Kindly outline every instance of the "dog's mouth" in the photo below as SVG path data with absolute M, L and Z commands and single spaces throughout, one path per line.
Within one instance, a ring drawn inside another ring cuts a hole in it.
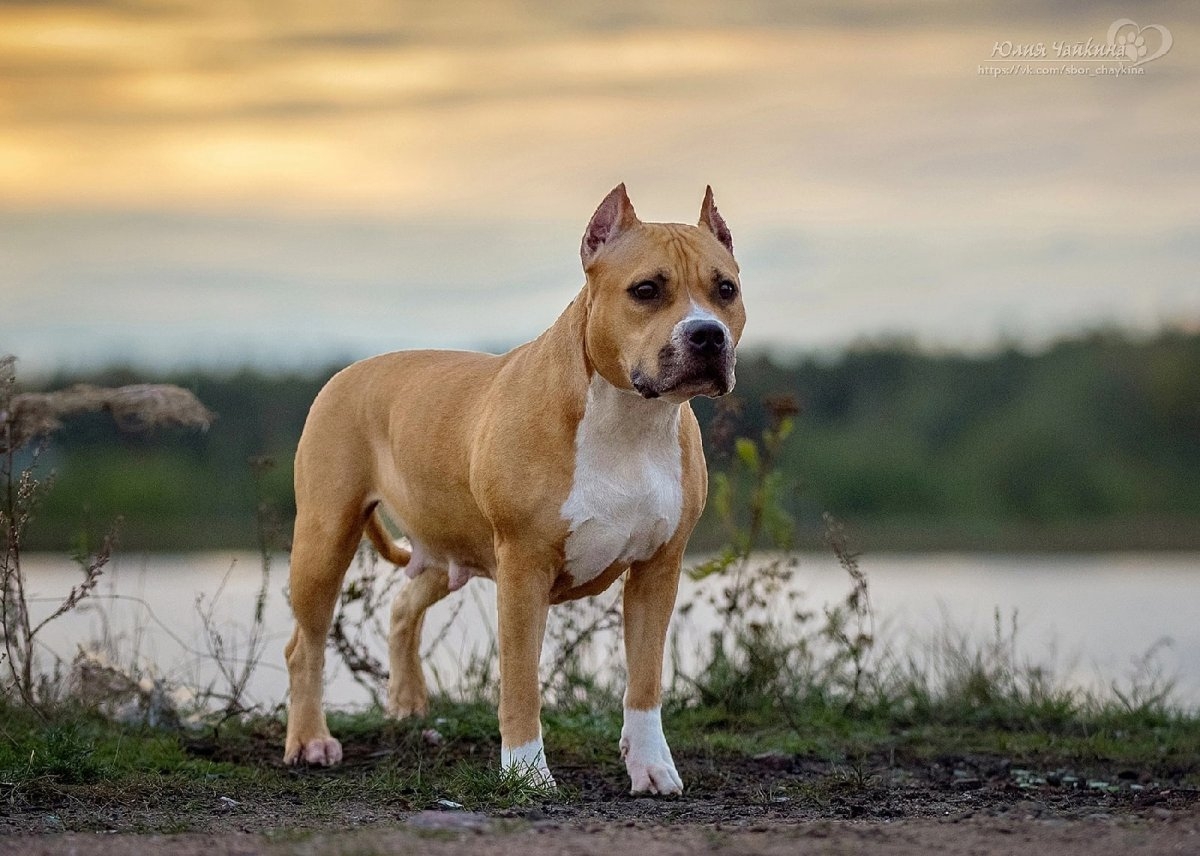
M 728 394 L 733 389 L 733 373 L 722 368 L 711 367 L 704 371 L 682 376 L 664 376 L 657 379 L 652 378 L 640 369 L 634 369 L 630 378 L 633 389 L 645 399 L 653 399 L 664 397 L 683 401 L 699 395 L 715 398 Z

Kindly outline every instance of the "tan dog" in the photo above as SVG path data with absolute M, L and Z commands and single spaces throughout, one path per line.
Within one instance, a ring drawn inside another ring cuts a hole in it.
M 706 500 L 707 479 L 698 426 L 687 400 L 696 395 L 721 396 L 734 387 L 735 346 L 746 321 L 730 233 L 707 189 L 698 226 L 640 222 L 621 184 L 604 199 L 587 227 L 580 250 L 587 284 L 555 323 L 540 337 L 501 356 L 451 351 L 403 351 L 357 362 L 330 379 L 312 406 L 297 451 L 295 471 L 297 510 L 289 587 L 297 627 L 286 649 L 291 694 L 284 761 L 331 765 L 341 760 L 341 745 L 330 735 L 322 708 L 322 674 L 326 639 L 341 583 L 364 532 L 387 560 L 406 567 L 410 578 L 392 608 L 388 710 L 397 717 L 426 713 L 427 697 L 418 644 L 425 609 L 478 574 L 497 582 L 502 765 L 552 787 L 542 745 L 538 667 L 549 605 L 602 592 L 628 569 L 623 606 L 628 678 L 620 750 L 632 780 L 632 792 L 679 793 L 683 788 L 662 731 L 660 707 L 663 652 L 686 544 Z M 382 505 L 410 538 L 411 552 L 392 543 L 376 515 Z

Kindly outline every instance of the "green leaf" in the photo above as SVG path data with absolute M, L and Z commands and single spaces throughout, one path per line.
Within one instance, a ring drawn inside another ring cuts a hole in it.
M 723 573 L 727 570 L 736 558 L 727 548 L 722 554 L 687 569 L 687 575 L 694 581 L 699 581 L 711 576 Z
M 758 445 L 752 440 L 745 437 L 738 437 L 735 442 L 735 448 L 737 456 L 750 471 L 756 474 L 759 472 L 761 464 L 759 454 Z

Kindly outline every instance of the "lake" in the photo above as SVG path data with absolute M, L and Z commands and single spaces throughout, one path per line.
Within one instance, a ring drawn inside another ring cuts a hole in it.
M 896 654 L 927 657 L 941 634 L 963 634 L 984 644 L 993 637 L 996 614 L 1007 635 L 1015 613 L 1019 628 L 1014 643 L 1018 657 L 1050 667 L 1065 682 L 1100 691 L 1127 682 L 1150 652 L 1150 666 L 1176 681 L 1175 700 L 1189 707 L 1200 705 L 1200 554 L 1127 554 L 1087 555 L 932 554 L 926 555 L 868 555 L 860 563 L 868 577 L 879 645 Z M 89 607 L 46 626 L 42 641 L 69 661 L 81 644 L 106 639 L 116 665 L 153 664 L 157 674 L 190 686 L 205 686 L 217 678 L 200 612 L 205 608 L 234 656 L 243 656 L 261 576 L 259 557 L 251 554 L 208 553 L 188 555 L 123 555 L 112 560 Z M 464 664 L 486 653 L 494 636 L 494 584 L 477 578 L 429 611 L 423 634 L 432 686 L 456 687 Z M 286 555 L 273 558 L 266 611 L 265 645 L 247 694 L 251 701 L 269 706 L 284 699 L 287 684 L 281 651 L 292 627 L 285 595 Z M 808 610 L 839 601 L 848 589 L 848 579 L 831 554 L 802 554 L 791 584 Z M 45 614 L 81 575 L 65 557 L 40 554 L 24 557 L 35 614 Z M 700 642 L 718 623 L 713 609 L 700 604 L 672 624 L 685 672 Z M 338 707 L 362 704 L 370 698 L 332 653 L 327 659 L 327 700 Z M 679 601 L 698 600 L 704 585 L 684 580 Z M 369 633 L 369 649 L 386 665 L 385 638 Z M 597 642 L 599 651 L 611 650 L 617 639 L 611 631 Z M 611 603 L 615 590 L 599 597 Z

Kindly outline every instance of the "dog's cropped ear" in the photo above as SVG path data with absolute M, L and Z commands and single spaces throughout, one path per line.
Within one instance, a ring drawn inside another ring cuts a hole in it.
M 631 227 L 639 222 L 626 192 L 625 184 L 621 183 L 606 196 L 593 215 L 585 231 L 581 244 L 581 259 L 585 270 L 589 267 L 603 246 Z
M 707 186 L 702 206 L 698 225 L 709 230 L 732 255 L 733 245 L 731 233 L 725 221 L 716 207 L 711 186 Z

